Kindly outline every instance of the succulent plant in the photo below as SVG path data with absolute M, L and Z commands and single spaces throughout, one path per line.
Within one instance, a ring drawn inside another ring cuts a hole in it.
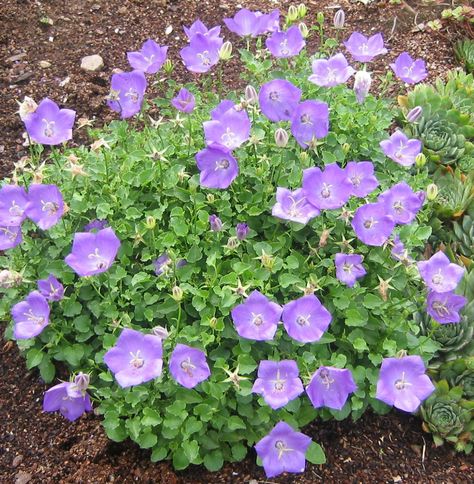
M 442 380 L 436 384 L 436 391 L 425 401 L 420 410 L 422 417 L 424 421 L 422 426 L 425 431 L 432 433 L 434 442 L 436 446 L 440 446 L 446 441 L 451 442 L 455 444 L 456 450 L 468 452 L 472 451 L 472 443 L 474 427 L 473 413 L 474 409 L 474 402 L 470 402 L 462 399 L 462 390 L 459 386 L 450 389 L 447 380 Z
M 463 398 L 470 400 L 474 400 L 474 356 L 470 356 L 465 358 L 460 358 L 442 365 L 437 374 L 441 379 L 445 379 L 452 387 L 457 386 L 461 387 L 463 390 Z
M 467 258 L 472 259 L 474 258 L 474 204 L 471 204 L 468 212 L 460 219 L 454 222 L 452 235 L 453 249 L 459 254 Z
M 474 40 L 466 39 L 465 40 L 461 40 L 456 43 L 454 49 L 456 57 L 464 66 L 464 68 L 468 73 L 472 73 L 474 70 Z

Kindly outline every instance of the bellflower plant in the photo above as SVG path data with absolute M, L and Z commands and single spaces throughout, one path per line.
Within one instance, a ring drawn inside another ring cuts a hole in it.
M 313 218 L 319 215 L 320 211 L 313 205 L 308 202 L 305 190 L 299 189 L 293 192 L 285 188 L 277 187 L 276 202 L 272 209 L 272 215 L 281 219 L 287 220 L 304 224 L 308 223 Z
M 384 140 L 380 142 L 380 146 L 386 156 L 390 158 L 397 163 L 403 166 L 411 166 L 415 163 L 415 159 L 418 154 L 421 153 L 422 145 L 421 141 L 414 139 L 410 139 L 401 131 L 397 130 L 392 134 L 388 140 Z
M 143 334 L 142 332 L 127 328 L 122 331 L 114 347 L 108 350 L 103 357 L 104 362 L 113 374 L 119 385 L 124 388 L 140 384 L 151 380 L 157 378 L 161 375 L 163 363 L 162 356 L 162 347 L 161 338 L 151 334 Z
M 195 98 L 193 94 L 185 88 L 181 88 L 176 97 L 172 99 L 171 104 L 178 110 L 187 114 L 191 113 L 194 109 L 195 105 Z
M 92 411 L 91 401 L 89 395 L 85 392 L 76 391 L 74 382 L 63 382 L 47 390 L 44 395 L 43 406 L 43 410 L 46 412 L 53 412 L 58 411 L 71 422 L 76 420 L 86 412 Z
M 196 162 L 197 166 L 200 171 L 200 186 L 208 188 L 224 189 L 228 188 L 237 176 L 239 170 L 237 160 L 228 151 L 217 148 L 206 148 L 196 154 Z
M 180 50 L 180 54 L 186 68 L 192 72 L 199 73 L 204 73 L 209 71 L 212 67 L 218 63 L 219 59 L 219 50 L 223 43 L 223 39 L 217 36 L 211 36 L 199 33 L 197 33 L 191 37 L 189 45 Z
M 423 401 L 433 392 L 435 388 L 430 379 L 425 373 L 426 369 L 422 359 L 417 354 L 400 358 L 385 358 L 382 362 L 379 378 L 377 384 L 377 389 L 376 398 L 401 410 L 408 412 L 415 412 Z
M 183 28 L 187 37 L 189 41 L 198 33 L 214 39 L 219 42 L 220 36 L 219 38 L 221 27 L 217 26 L 208 29 L 203 22 L 198 19 L 189 27 L 184 26 Z
M 72 138 L 72 130 L 75 120 L 76 112 L 69 109 L 60 109 L 55 102 L 45 97 L 40 103 L 34 112 L 24 119 L 24 123 L 28 134 L 33 141 L 45 145 L 58 145 Z
M 366 71 L 362 70 L 355 73 L 354 80 L 354 92 L 358 103 L 361 104 L 364 102 L 370 90 L 371 85 L 372 81 L 370 73 Z
M 451 291 L 447 292 L 439 293 L 432 291 L 430 291 L 427 298 L 427 312 L 433 319 L 441 324 L 455 323 L 459 323 L 461 319 L 459 312 L 466 304 L 467 300 L 464 296 L 458 295 Z
M 337 253 L 335 257 L 336 275 L 337 279 L 349 287 L 353 287 L 357 279 L 361 278 L 366 275 L 366 271 L 362 264 L 362 256 L 358 254 L 349 254 Z
M 210 228 L 212 231 L 217 232 L 221 231 L 223 229 L 223 225 L 221 220 L 217 215 L 213 214 L 210 214 L 208 221 L 209 219 Z
M 25 300 L 20 302 L 13 306 L 11 313 L 15 324 L 13 332 L 15 339 L 27 339 L 32 338 L 40 334 L 49 323 L 50 308 L 45 297 L 37 291 L 33 291 L 27 296 Z
M 400 182 L 392 187 L 388 190 L 380 194 L 378 198 L 378 202 L 382 203 L 385 207 L 388 215 L 391 215 L 396 224 L 407 224 L 412 222 L 423 204 L 424 196 L 424 192 L 416 194 L 406 182 Z
M 360 206 L 355 213 L 352 222 L 352 226 L 357 237 L 366 245 L 379 246 L 383 245 L 389 238 L 395 226 L 395 222 L 383 203 L 370 203 Z
M 143 72 L 138 70 L 133 71 L 113 74 L 111 82 L 111 89 L 107 103 L 110 108 L 114 111 L 120 113 L 121 118 L 124 119 L 131 117 L 140 112 L 142 105 L 147 84 L 145 76 Z
M 169 366 L 170 372 L 173 378 L 181 385 L 189 389 L 193 388 L 210 376 L 210 370 L 204 352 L 198 349 L 182 344 L 177 344 L 171 355 Z
M 64 203 L 62 195 L 60 191 L 56 185 L 50 185 L 34 184 L 29 187 L 28 197 L 28 201 L 25 207 L 25 215 L 34 222 L 43 230 L 47 230 L 58 223 L 64 213 Z
M 356 71 L 348 64 L 347 60 L 341 52 L 327 59 L 317 59 L 312 62 L 312 70 L 313 74 L 308 77 L 308 80 L 319 86 L 329 88 L 346 82 Z
M 407 52 L 404 52 L 398 56 L 394 63 L 390 64 L 390 66 L 396 75 L 400 79 L 408 84 L 415 84 L 425 79 L 428 75 L 425 65 L 425 62 L 421 59 L 414 60 Z
M 388 52 L 384 45 L 382 34 L 379 33 L 375 34 L 368 38 L 359 32 L 353 32 L 348 40 L 344 42 L 345 47 L 356 61 L 365 62 L 370 62 L 376 57 L 387 53 Z
M 285 360 L 278 362 L 267 360 L 261 360 L 258 369 L 258 376 L 252 388 L 252 392 L 257 393 L 262 395 L 266 403 L 274 410 L 283 407 L 290 401 L 298 397 L 304 390 L 303 385 L 299 376 L 299 371 L 296 362 L 292 360 Z
M 426 261 L 421 261 L 417 263 L 417 266 L 421 276 L 426 285 L 433 291 L 440 293 L 444 293 L 452 291 L 455 289 L 465 273 L 464 269 L 458 265 L 450 262 L 449 258 L 441 251 L 439 251 Z
M 260 440 L 255 446 L 257 454 L 261 459 L 264 467 L 267 478 L 272 478 L 284 472 L 300 473 L 304 471 L 306 461 L 305 454 L 311 443 L 311 439 L 307 436 L 295 430 L 285 422 L 279 422 L 270 433 Z
M 262 85 L 259 94 L 259 103 L 263 114 L 272 121 L 276 122 L 286 120 L 290 120 L 296 107 L 300 100 L 302 94 L 301 90 L 288 81 L 281 79 L 275 79 Z
M 25 211 L 28 200 L 26 191 L 23 187 L 16 185 L 5 185 L 0 190 L 0 225 L 7 226 L 16 226 L 21 225 L 26 216 Z
M 0 250 L 7 250 L 15 247 L 22 243 L 22 231 L 21 226 L 0 226 Z
M 155 260 L 153 262 L 154 267 L 156 276 L 159 276 L 163 274 L 169 270 L 171 263 L 172 265 L 172 260 L 166 252 L 161 255 Z
M 300 29 L 296 26 L 292 26 L 286 31 L 275 31 L 266 41 L 266 46 L 273 56 L 279 58 L 286 58 L 295 56 L 299 54 L 301 50 L 305 47 L 306 43 L 301 33 Z
M 238 223 L 236 227 L 236 235 L 239 240 L 244 240 L 246 239 L 249 232 L 249 226 L 245 223 Z
M 154 74 L 158 72 L 165 62 L 168 48 L 167 46 L 161 46 L 151 39 L 147 39 L 142 46 L 139 52 L 127 52 L 127 58 L 132 68 L 136 70 L 141 71 L 147 74 Z
M 301 147 L 306 148 L 316 139 L 324 138 L 328 134 L 329 128 L 329 111 L 327 103 L 311 100 L 301 102 L 293 113 L 291 120 L 291 132 Z
M 347 178 L 352 185 L 350 196 L 353 196 L 363 198 L 367 196 L 378 187 L 379 183 L 374 173 L 374 167 L 373 162 L 367 161 L 356 162 L 352 161 L 346 164 L 345 173 Z
M 38 280 L 37 284 L 39 292 L 49 301 L 60 301 L 64 296 L 64 288 L 62 284 L 55 278 L 53 274 L 50 274 L 47 279 Z

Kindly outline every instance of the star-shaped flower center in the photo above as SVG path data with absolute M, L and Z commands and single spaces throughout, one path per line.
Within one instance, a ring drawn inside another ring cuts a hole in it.
M 230 165 L 229 161 L 226 159 L 222 159 L 217 161 L 216 160 L 216 165 L 215 170 L 224 169 L 228 169 Z
M 287 447 L 286 443 L 281 440 L 277 440 L 275 444 L 275 447 L 278 451 L 278 459 L 280 460 L 283 456 L 285 452 L 289 452 L 295 450 L 288 447 Z
M 31 308 L 25 313 L 23 313 L 23 317 L 24 315 L 30 323 L 31 322 L 41 325 L 44 323 L 45 319 L 43 316 L 38 316 L 34 314 Z
M 237 138 L 234 132 L 233 133 L 229 127 L 227 127 L 225 133 L 221 135 L 221 140 L 225 146 L 229 147 L 233 146 L 236 142 Z
M 102 269 L 106 267 L 107 265 L 107 260 L 103 257 L 100 255 L 99 250 L 98 248 L 95 248 L 94 252 L 89 254 L 88 253 L 88 258 L 96 261 L 96 268 L 98 269 Z
M 330 376 L 330 372 L 326 369 L 322 369 L 319 375 L 319 377 L 324 386 L 328 389 L 333 382 L 334 384 L 334 379 Z
M 54 128 L 55 122 L 53 121 L 48 121 L 47 119 L 43 119 L 42 122 L 43 122 L 45 126 L 43 132 L 46 137 L 51 138 L 53 135 L 54 137 Z
M 441 301 L 437 300 L 439 301 L 434 301 L 432 305 L 433 310 L 441 317 L 449 316 L 450 312 L 448 308 L 447 308 L 446 304 Z
M 296 323 L 301 326 L 308 326 L 311 315 L 309 314 L 307 315 L 298 315 L 296 319 Z
M 14 216 L 20 216 L 23 214 L 23 210 L 21 208 L 16 202 L 17 201 L 13 200 L 12 199 L 11 206 L 9 209 L 9 213 Z
M 264 322 L 263 318 L 261 314 L 256 314 L 252 312 L 252 323 L 256 326 L 258 327 L 262 325 Z
M 413 385 L 412 384 L 405 380 L 405 372 L 402 372 L 402 374 L 401 378 L 396 380 L 394 383 L 395 388 L 398 390 L 402 390 L 409 386 Z
M 190 377 L 193 377 L 193 370 L 197 369 L 195 365 L 191 363 L 191 361 L 190 357 L 188 357 L 180 363 L 180 366 L 183 371 Z
M 137 350 L 136 353 L 130 352 L 130 354 L 132 358 L 129 363 L 133 368 L 138 369 L 144 366 L 145 360 L 140 356 L 141 352 L 140 350 Z
M 331 190 L 332 186 L 331 184 L 323 183 L 321 191 L 321 196 L 325 199 L 329 198 L 331 195 Z

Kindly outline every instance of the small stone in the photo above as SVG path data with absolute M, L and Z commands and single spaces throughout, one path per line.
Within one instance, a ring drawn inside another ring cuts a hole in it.
M 128 10 L 126 6 L 122 6 L 118 9 L 118 13 L 121 15 L 123 15 L 127 14 Z
M 84 70 L 92 72 L 97 72 L 102 70 L 104 66 L 104 62 L 101 56 L 99 55 L 92 55 L 82 58 L 81 63 L 81 68 Z
M 46 69 L 50 67 L 51 67 L 52 64 L 50 62 L 42 60 L 42 61 L 39 62 L 39 66 L 44 69 Z
M 32 475 L 29 473 L 24 471 L 20 471 L 16 474 L 15 479 L 15 484 L 26 484 L 32 479 Z
M 10 57 L 5 60 L 6 63 L 13 63 L 18 61 L 25 57 L 27 55 L 24 51 L 23 53 L 18 54 Z
M 23 460 L 23 455 L 19 454 L 21 455 L 17 455 L 13 460 L 12 465 L 13 467 L 17 467 Z

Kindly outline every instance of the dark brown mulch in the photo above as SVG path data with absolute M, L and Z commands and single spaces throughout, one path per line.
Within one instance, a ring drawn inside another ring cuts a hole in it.
M 39 100 L 46 96 L 78 112 L 78 117 L 95 118 L 98 125 L 115 118 L 104 103 L 112 70 L 118 68 L 127 69 L 125 51 L 138 48 L 148 36 L 170 46 L 170 55 L 177 67 L 172 77 L 185 82 L 191 78 L 178 61 L 178 52 L 185 42 L 181 27 L 200 17 L 207 25 L 215 25 L 242 6 L 267 10 L 278 7 L 285 11 L 290 1 L 257 0 L 237 2 L 213 0 L 107 0 L 48 0 L 41 3 L 33 0 L 0 0 L 0 178 L 10 172 L 12 164 L 28 153 L 22 145 L 22 124 L 16 113 L 16 101 L 27 95 Z M 24 362 L 12 344 L 6 344 L 0 355 L 0 482 L 76 482 L 99 483 L 103 482 L 230 483 L 249 482 L 252 478 L 265 483 L 264 473 L 255 464 L 254 454 L 242 463 L 228 465 L 219 473 L 211 474 L 199 467 L 177 474 L 168 463 L 152 464 L 147 451 L 140 451 L 131 441 L 119 444 L 108 441 L 97 417 L 90 415 L 71 425 L 59 415 L 41 413 L 42 395 L 46 388 L 35 373 L 26 372 Z M 323 445 L 328 457 L 328 464 L 321 467 L 309 466 L 304 475 L 278 478 L 270 482 L 304 483 L 319 482 L 472 482 L 474 478 L 472 458 L 453 454 L 448 448 L 434 449 L 430 436 L 422 433 L 419 421 L 413 417 L 394 413 L 386 417 L 366 416 L 358 422 L 315 422 L 305 431 Z M 452 43 L 457 34 L 453 32 L 412 31 L 415 24 L 435 18 L 441 7 L 423 6 L 422 1 L 408 0 L 405 5 L 392 5 L 387 1 L 376 1 L 368 6 L 343 0 L 338 2 L 309 0 L 308 24 L 320 9 L 331 19 L 336 4 L 342 6 L 346 12 L 348 25 L 344 38 L 354 29 L 369 33 L 383 31 L 391 52 L 371 67 L 375 75 L 383 74 L 389 62 L 404 50 L 427 60 L 431 80 L 455 66 L 452 54 Z M 101 54 L 106 65 L 101 73 L 86 73 L 80 69 L 80 58 L 92 54 Z M 239 65 L 234 61 L 228 70 L 227 84 L 239 86 Z M 309 43 L 309 53 L 317 51 L 317 40 Z M 86 136 L 76 131 L 75 142 L 82 142 Z M 51 67 L 41 69 L 39 61 L 50 61 Z M 40 20 L 47 17 L 54 21 L 49 27 Z M 164 29 L 173 25 L 174 31 L 166 37 Z M 226 38 L 236 41 L 235 37 L 223 28 Z
M 179 483 L 249 483 L 252 478 L 263 484 L 266 480 L 262 469 L 256 466 L 253 451 L 244 462 L 227 465 L 219 473 L 210 473 L 198 466 L 183 472 L 174 472 L 169 463 L 150 463 L 148 451 L 141 451 L 132 442 L 114 443 L 108 440 L 97 417 L 89 415 L 71 424 L 58 414 L 46 414 L 41 411 L 43 392 L 48 388 L 39 380 L 37 372 L 25 372 L 24 361 L 13 344 L 6 343 L 0 355 L 0 482 L 11 483 L 22 476 L 31 477 L 31 483 L 67 482 L 82 483 L 130 482 Z M 303 431 L 324 447 L 328 460 L 325 466 L 308 465 L 306 473 L 270 479 L 276 483 L 307 483 L 321 482 L 336 483 L 397 482 L 416 483 L 465 483 L 474 481 L 474 458 L 454 453 L 449 447 L 435 448 L 429 435 L 422 432 L 418 418 L 398 413 L 383 417 L 368 414 L 357 422 L 315 422 Z

